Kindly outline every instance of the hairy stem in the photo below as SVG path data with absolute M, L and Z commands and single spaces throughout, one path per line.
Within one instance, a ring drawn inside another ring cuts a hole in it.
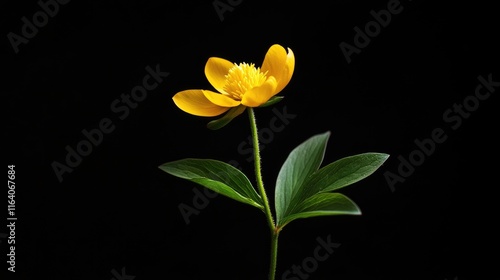
M 270 208 L 269 203 L 262 179 L 260 151 L 257 126 L 255 115 L 253 110 L 250 106 L 247 110 L 248 110 L 250 122 L 251 132 L 253 143 L 255 173 L 257 184 L 258 190 L 263 200 L 264 204 L 264 209 L 271 232 L 271 253 L 270 266 L 269 279 L 274 280 L 276 271 L 277 259 L 278 237 L 279 233 L 276 229 L 273 216 Z

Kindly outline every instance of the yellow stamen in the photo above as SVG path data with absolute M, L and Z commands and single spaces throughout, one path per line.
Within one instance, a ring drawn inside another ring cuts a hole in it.
M 227 75 L 225 75 L 226 79 L 226 82 L 224 86 L 224 91 L 228 93 L 231 97 L 237 100 L 241 100 L 243 95 L 249 90 L 255 87 L 262 85 L 266 80 L 266 74 L 268 73 L 261 72 L 259 67 L 256 68 L 254 64 L 240 63 L 239 65 L 235 64 L 229 71 Z

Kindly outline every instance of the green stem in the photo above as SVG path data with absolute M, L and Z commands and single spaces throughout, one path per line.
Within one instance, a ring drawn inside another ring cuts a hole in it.
M 270 270 L 270 274 L 269 278 L 270 280 L 274 280 L 275 278 L 277 262 L 278 242 L 279 231 L 276 230 L 272 232 L 271 243 L 271 251 Z
M 250 107 L 247 109 L 249 113 L 251 131 L 253 142 L 255 172 L 258 190 L 263 200 L 264 204 L 264 209 L 268 222 L 271 231 L 274 231 L 275 227 L 273 216 L 270 208 L 269 203 L 266 192 L 264 188 L 261 171 L 261 165 L 260 150 L 259 145 L 258 134 L 256 122 L 255 115 L 252 108 Z
M 275 276 L 277 260 L 277 252 L 278 238 L 279 232 L 276 228 L 265 189 L 262 178 L 261 169 L 261 163 L 258 133 L 254 111 L 251 107 L 247 108 L 249 115 L 251 131 L 253 142 L 255 172 L 258 190 L 263 200 L 264 204 L 264 209 L 271 232 L 271 253 L 270 266 L 269 279 L 274 280 Z

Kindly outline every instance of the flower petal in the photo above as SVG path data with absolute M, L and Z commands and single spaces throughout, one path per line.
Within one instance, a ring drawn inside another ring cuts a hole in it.
M 225 59 L 216 57 L 212 57 L 208 59 L 208 60 L 205 66 L 205 74 L 208 80 L 213 87 L 218 91 L 222 93 L 225 93 L 223 89 L 226 82 L 226 78 L 225 76 L 234 65 L 233 63 Z
M 227 95 L 207 90 L 203 90 L 203 93 L 208 100 L 216 105 L 224 107 L 233 107 L 237 106 L 241 104 L 241 102 L 237 100 L 235 100 Z
M 290 81 L 294 71 L 295 61 L 295 59 L 294 54 L 290 48 L 288 48 L 288 52 L 286 61 L 285 66 L 284 72 L 283 72 L 281 77 L 277 80 L 278 84 L 276 89 L 276 93 L 279 93 Z
M 281 45 L 275 44 L 270 47 L 265 56 L 261 69 L 261 71 L 266 72 L 267 70 L 267 76 L 274 76 L 278 82 L 283 75 L 283 71 L 286 66 L 287 56 L 287 52 Z
M 202 90 L 184 90 L 174 95 L 172 99 L 177 106 L 182 110 L 190 114 L 198 116 L 203 116 L 208 117 L 217 116 L 225 112 L 231 108 L 219 106 L 209 101 L 205 96 Z
M 245 93 L 243 96 L 241 103 L 242 104 L 248 107 L 257 107 L 267 102 L 275 93 L 276 88 L 277 84 L 275 77 L 269 77 L 264 84 L 258 87 L 253 88 Z

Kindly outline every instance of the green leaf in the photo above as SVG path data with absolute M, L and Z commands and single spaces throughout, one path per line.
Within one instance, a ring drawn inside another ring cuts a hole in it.
M 299 206 L 302 202 L 315 195 L 320 193 L 331 192 L 355 183 L 367 177 L 376 171 L 387 159 L 389 155 L 381 153 L 365 153 L 351 156 L 340 159 L 323 167 L 309 177 L 307 179 L 295 194 L 291 201 L 285 216 L 293 215 L 300 211 Z
M 163 164 L 159 166 L 160 169 L 174 176 L 194 182 L 220 194 L 244 203 L 263 209 L 263 204 L 262 199 L 244 173 L 231 165 L 217 160 L 207 159 L 196 159 L 188 158 Z
M 297 198 L 299 201 L 321 192 L 331 192 L 355 183 L 367 177 L 372 174 L 386 161 L 389 156 L 388 154 L 380 153 L 365 153 L 361 154 L 345 157 L 327 165 L 316 172 L 304 183 L 307 187 Z
M 292 198 L 299 192 L 301 187 L 303 187 L 303 182 L 312 174 L 317 171 L 321 164 L 323 159 L 327 141 L 330 135 L 330 131 L 324 133 L 315 135 L 298 146 L 291 152 L 281 168 L 277 177 L 275 193 L 275 207 L 278 225 L 291 206 Z
M 341 215 L 360 215 L 361 211 L 355 203 L 345 195 L 338 193 L 319 193 L 307 199 L 300 204 L 297 209 L 297 213 L 289 215 L 284 218 L 280 227 L 283 228 L 287 224 L 296 219 L 322 216 Z
M 212 130 L 217 130 L 223 127 L 229 123 L 230 122 L 236 117 L 245 111 L 246 107 L 242 105 L 239 106 L 235 107 L 234 107 L 229 110 L 224 116 L 216 120 L 210 121 L 207 125 L 208 128 Z
M 355 203 L 341 194 L 331 192 L 355 183 L 371 175 L 386 161 L 389 155 L 382 153 L 365 153 L 343 158 L 320 168 L 330 133 L 328 132 L 313 136 L 292 151 L 283 165 L 278 175 L 275 194 L 275 200 L 277 225 L 281 228 L 288 223 L 296 219 L 318 216 L 347 214 L 356 215 L 362 213 Z
M 274 96 L 272 97 L 265 103 L 259 106 L 259 108 L 266 107 L 273 105 L 281 101 L 284 97 L 282 96 Z

